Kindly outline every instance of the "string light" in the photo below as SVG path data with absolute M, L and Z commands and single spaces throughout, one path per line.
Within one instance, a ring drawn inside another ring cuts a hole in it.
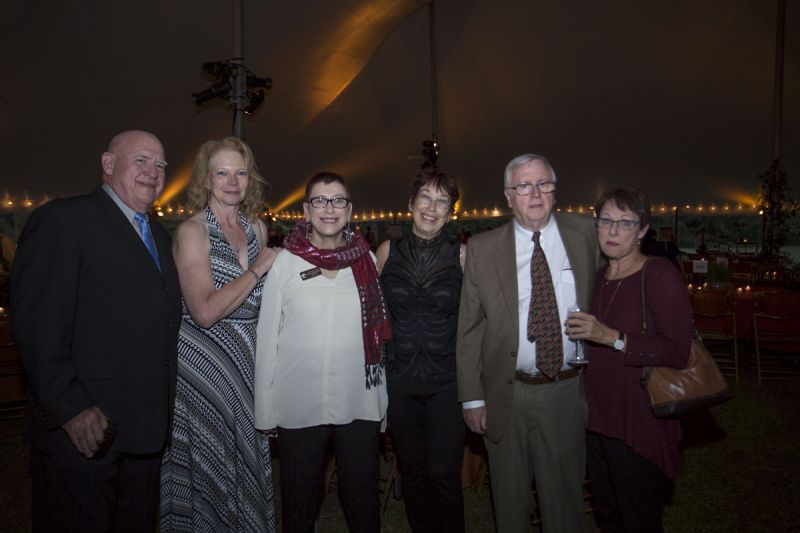
M 752 203 L 742 203 L 730 204 L 725 202 L 707 204 L 703 203 L 672 205 L 662 203 L 653 208 L 654 214 L 674 213 L 679 210 L 679 215 L 690 214 L 700 215 L 709 214 L 763 214 L 762 207 Z M 51 198 L 46 195 L 38 198 L 32 198 L 26 194 L 15 196 L 5 193 L 0 200 L 0 210 L 29 211 L 48 202 Z M 511 209 L 501 209 L 497 207 L 477 207 L 467 208 L 460 206 L 452 216 L 452 220 L 464 220 L 503 217 L 511 217 Z M 369 209 L 353 214 L 353 220 L 370 221 L 386 220 L 395 221 L 410 220 L 414 217 L 411 212 L 396 211 L 381 209 Z M 193 214 L 193 210 L 188 209 L 181 205 L 167 204 L 153 207 L 159 217 L 183 217 Z M 282 209 L 276 212 L 268 210 L 264 211 L 264 217 L 284 221 L 303 219 L 303 211 Z M 581 204 L 555 208 L 557 212 L 577 213 L 590 216 L 594 215 L 593 206 Z
M 704 215 L 733 213 L 744 214 L 758 214 L 758 206 L 738 204 L 735 208 L 727 204 L 722 205 L 712 204 L 708 205 L 699 203 L 694 205 L 690 204 L 668 206 L 664 204 L 653 208 L 654 215 L 679 212 L 679 215 Z M 512 216 L 511 209 L 501 209 L 497 207 L 484 207 L 480 208 L 462 209 L 450 216 L 452 220 L 467 220 L 506 217 Z M 353 221 L 391 221 L 395 222 L 412 219 L 414 215 L 410 212 L 380 210 L 376 209 L 353 214 Z M 264 213 L 267 218 L 274 218 L 278 220 L 294 220 L 303 218 L 303 211 L 283 210 L 275 214 L 269 210 Z M 587 216 L 594 216 L 593 206 L 583 205 L 571 206 L 554 208 L 556 212 L 578 213 Z M 180 210 L 167 205 L 163 211 L 174 216 Z

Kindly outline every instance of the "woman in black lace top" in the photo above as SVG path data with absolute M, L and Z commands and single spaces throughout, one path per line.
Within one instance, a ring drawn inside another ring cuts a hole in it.
M 390 311 L 393 334 L 387 374 L 389 398 L 388 413 L 398 460 L 407 517 L 414 532 L 464 532 L 464 514 L 461 481 L 461 460 L 466 429 L 457 397 L 455 354 L 457 321 L 465 246 L 447 237 L 442 230 L 452 213 L 459 194 L 457 185 L 453 177 L 437 169 L 428 168 L 415 179 L 408 207 L 413 214 L 412 231 L 397 239 L 383 242 L 377 252 L 377 262 L 384 294 Z

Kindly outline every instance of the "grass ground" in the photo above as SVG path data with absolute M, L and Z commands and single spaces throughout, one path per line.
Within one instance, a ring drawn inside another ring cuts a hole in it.
M 800 383 L 767 383 L 763 385 L 741 384 L 734 388 L 734 397 L 724 405 L 686 420 L 683 462 L 676 485 L 672 504 L 666 509 L 664 523 L 666 531 L 683 532 L 771 532 L 800 531 Z
M 771 532 L 800 531 L 800 383 L 788 384 L 770 383 L 759 386 L 748 382 L 733 387 L 734 398 L 722 406 L 686 419 L 683 461 L 672 502 L 665 511 L 664 524 L 666 532 Z M 30 531 L 30 480 L 27 467 L 28 456 L 23 437 L 23 419 L 11 417 L 0 420 L 0 532 Z M 468 532 L 481 533 L 493 531 L 489 490 L 478 492 L 470 487 L 464 491 Z M 335 490 L 326 497 L 318 523 L 320 533 L 347 532 Z M 401 501 L 391 498 L 382 522 L 382 532 L 392 533 L 409 531 Z

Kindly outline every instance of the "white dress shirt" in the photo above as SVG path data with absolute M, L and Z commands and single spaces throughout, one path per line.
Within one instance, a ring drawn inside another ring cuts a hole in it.
M 330 424 L 345 424 L 356 420 L 383 421 L 387 406 L 386 379 L 384 369 L 380 369 L 382 384 L 366 389 L 365 364 L 359 297 L 351 267 L 340 269 L 334 279 L 319 275 L 303 280 L 300 273 L 316 268 L 311 263 L 285 250 L 278 254 L 266 279 L 258 324 L 254 390 L 255 400 L 255 427 L 264 430 L 279 427 L 292 429 Z
M 540 242 L 547 261 L 554 287 L 562 330 L 562 340 L 564 351 L 564 365 L 561 370 L 569 368 L 567 361 L 574 359 L 576 344 L 569 340 L 564 330 L 564 325 L 568 307 L 576 305 L 576 292 L 574 276 L 554 217 L 551 216 L 547 224 L 541 231 Z M 530 304 L 537 305 L 531 301 L 532 282 L 531 277 L 531 262 L 534 249 L 533 232 L 526 229 L 514 220 L 518 292 L 519 340 L 516 369 L 529 374 L 539 374 L 536 364 L 536 343 L 527 339 L 527 325 Z
M 124 214 L 140 238 L 143 238 L 139 224 L 135 222 L 134 218 L 137 212 L 126 204 L 123 201 L 113 190 L 108 183 L 103 183 L 101 187 L 111 198 Z M 149 216 L 147 213 L 143 213 L 145 219 L 149 221 Z
M 552 215 L 545 227 L 541 230 L 540 242 L 546 257 L 554 287 L 562 330 L 562 341 L 564 352 L 564 361 L 562 371 L 570 368 L 567 362 L 575 358 L 577 343 L 570 341 L 566 335 L 564 325 L 568 308 L 575 305 L 577 300 L 574 276 L 554 217 Z M 524 228 L 514 220 L 516 262 L 517 270 L 519 330 L 516 369 L 527 374 L 541 374 L 536 367 L 536 343 L 527 339 L 527 327 L 529 308 L 531 304 L 532 281 L 530 268 L 534 247 L 533 232 Z M 462 409 L 471 409 L 485 406 L 485 400 L 473 400 L 462 403 Z

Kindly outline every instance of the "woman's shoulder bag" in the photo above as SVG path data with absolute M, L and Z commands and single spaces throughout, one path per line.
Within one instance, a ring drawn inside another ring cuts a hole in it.
M 656 417 L 663 418 L 676 417 L 697 409 L 707 408 L 722 403 L 730 398 L 729 388 L 717 365 L 704 345 L 698 331 L 693 328 L 693 337 L 687 366 L 684 370 L 665 367 L 647 367 L 643 368 L 642 385 L 648 391 L 652 410 Z M 643 322 L 642 320 L 642 333 L 647 336 L 647 322 L 645 292 L 646 261 L 642 268 L 641 287 Z

